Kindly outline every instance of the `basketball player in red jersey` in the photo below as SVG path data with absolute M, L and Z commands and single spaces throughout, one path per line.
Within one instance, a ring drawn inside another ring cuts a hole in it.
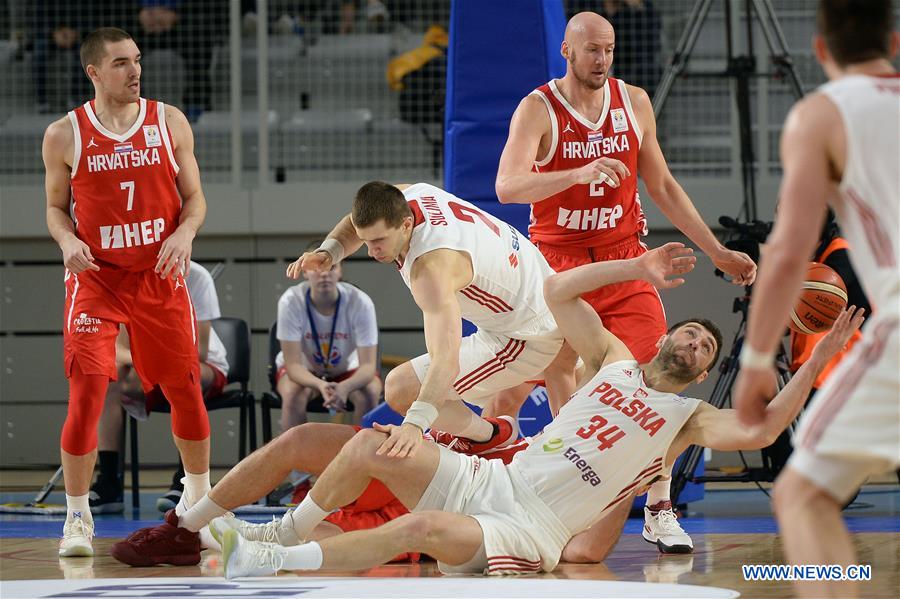
M 181 508 L 182 512 L 209 489 L 209 425 L 201 394 L 195 318 L 185 282 L 194 237 L 205 219 L 206 208 L 189 123 L 178 109 L 140 97 L 140 52 L 129 34 L 116 28 L 101 28 L 86 36 L 81 48 L 81 62 L 95 89 L 95 98 L 49 126 L 43 140 L 48 230 L 62 250 L 65 267 L 64 364 L 69 383 L 69 409 L 60 440 L 67 499 L 67 514 L 59 556 L 92 556 L 93 524 L 87 499 L 97 451 L 97 427 L 108 382 L 116 379 L 115 340 L 121 324 L 128 330 L 135 367 L 146 391 L 159 384 L 172 406 L 173 434 L 187 472 Z
M 610 76 L 616 36 L 610 22 L 595 13 L 581 12 L 569 20 L 561 50 L 568 64 L 564 78 L 550 81 L 524 98 L 512 117 L 509 136 L 499 164 L 495 190 L 501 202 L 531 204 L 530 237 L 557 272 L 586 263 L 635 257 L 647 251 L 639 238 L 648 231 L 637 190 L 638 173 L 659 210 L 738 284 L 752 284 L 757 268 L 747 255 L 726 249 L 707 227 L 685 192 L 671 174 L 656 138 L 656 121 L 647 92 Z M 648 363 L 657 353 L 659 340 L 667 333 L 666 320 L 661 300 L 653 286 L 639 280 L 603 288 L 584 297 L 595 309 L 609 330 L 625 343 L 639 363 Z M 574 390 L 575 354 L 566 346 L 544 376 L 558 387 Z M 663 548 L 678 545 L 678 551 L 690 550 L 690 540 L 678 527 L 669 532 L 644 529 L 644 538 Z M 517 409 L 531 388 L 523 387 L 498 395 L 498 408 L 504 413 Z M 669 507 L 669 481 L 656 482 L 648 496 L 647 505 Z M 651 529 L 659 510 L 649 509 L 646 524 Z M 551 404 L 551 412 L 556 414 L 561 406 Z

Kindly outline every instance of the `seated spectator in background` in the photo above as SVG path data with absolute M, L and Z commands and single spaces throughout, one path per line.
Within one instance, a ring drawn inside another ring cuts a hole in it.
M 39 112 L 45 113 L 84 103 L 91 95 L 90 81 L 84 76 L 78 53 L 82 36 L 102 26 L 113 26 L 130 30 L 134 24 L 135 5 L 132 0 L 95 0 L 85 3 L 68 0 L 35 0 L 25 5 L 25 21 L 28 27 L 27 36 L 32 55 L 31 62 L 36 104 Z M 64 70 L 62 79 L 68 82 L 61 94 L 54 94 L 50 87 L 51 63 Z M 51 106 L 51 99 L 58 100 Z
M 123 485 L 119 475 L 120 458 L 119 453 L 123 440 L 123 409 L 139 420 L 146 420 L 150 411 L 167 402 L 159 386 L 145 395 L 142 391 L 141 382 L 133 367 L 127 333 L 123 327 L 120 332 L 116 345 L 116 359 L 118 370 L 118 380 L 109 384 L 98 430 L 99 475 L 89 494 L 89 502 L 92 513 L 117 513 L 123 511 Z M 221 316 L 216 290 L 212 276 L 205 268 L 195 262 L 191 262 L 186 284 L 196 313 L 201 382 L 205 402 L 220 395 L 227 381 L 228 366 L 226 349 L 211 326 L 211 321 Z M 157 500 L 157 508 L 163 511 L 174 508 L 180 500 L 183 492 L 184 469 L 179 460 L 179 467 L 173 477 L 171 488 Z
M 375 407 L 383 388 L 378 372 L 377 357 L 378 330 L 374 304 L 368 295 L 354 286 L 341 281 L 342 267 L 338 265 L 326 272 L 304 271 L 305 281 L 286 290 L 278 302 L 277 336 L 282 350 L 276 358 L 276 389 L 282 399 L 281 432 L 307 421 L 307 404 L 320 395 L 326 409 L 345 412 L 350 400 L 355 408 L 353 421 L 358 424 L 366 413 Z M 320 242 L 316 242 L 307 249 L 319 248 Z

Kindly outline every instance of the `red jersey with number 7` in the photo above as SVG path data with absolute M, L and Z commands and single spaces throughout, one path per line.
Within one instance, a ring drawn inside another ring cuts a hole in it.
M 131 271 L 151 269 L 155 267 L 161 243 L 172 233 L 178 224 L 182 202 L 175 183 L 179 168 L 174 158 L 173 145 L 167 128 L 164 103 L 140 98 L 138 117 L 129 130 L 121 134 L 113 133 L 101 124 L 94 111 L 94 102 L 90 101 L 68 113 L 74 132 L 75 147 L 71 176 L 72 202 L 71 208 L 78 238 L 88 245 L 96 261 Z
M 578 184 L 531 205 L 531 218 L 529 233 L 532 241 L 563 246 L 593 247 L 616 244 L 627 239 L 647 234 L 646 223 L 637 189 L 637 162 L 642 136 L 625 83 L 609 77 L 604 87 L 604 103 L 598 120 L 594 123 L 576 111 L 562 94 L 553 80 L 533 91 L 546 105 L 551 120 L 551 140 L 549 153 L 533 164 L 533 172 L 552 172 L 576 169 L 603 157 L 621 160 L 632 174 L 613 188 L 605 177 L 583 185 Z

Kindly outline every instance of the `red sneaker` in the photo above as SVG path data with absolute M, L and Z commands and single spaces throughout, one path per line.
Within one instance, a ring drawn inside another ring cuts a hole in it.
M 495 418 L 489 417 L 484 419 L 490 423 L 497 426 L 497 432 L 487 441 L 479 443 L 466 438 L 457 436 L 447 432 L 431 429 L 430 434 L 434 441 L 456 452 L 471 455 L 480 455 L 491 450 L 508 445 L 517 439 L 519 432 L 515 420 L 508 416 L 500 416 Z
M 293 492 L 292 491 L 291 503 L 297 504 L 301 503 L 308 493 L 311 491 L 312 485 L 309 479 L 307 478 L 295 486 Z
M 114 544 L 109 553 L 120 562 L 133 566 L 151 566 L 165 564 L 184 566 L 199 564 L 201 560 L 200 535 L 178 526 L 178 518 L 173 508 L 165 513 L 165 522 L 158 526 L 141 529 L 130 535 L 124 540 Z

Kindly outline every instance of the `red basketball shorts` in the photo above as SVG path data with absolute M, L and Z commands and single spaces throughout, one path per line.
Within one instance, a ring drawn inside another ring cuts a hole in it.
M 657 343 L 667 330 L 664 308 L 656 288 L 644 281 L 629 281 L 603 287 L 581 297 L 600 315 L 605 327 L 624 342 L 639 363 L 649 362 L 658 352 Z M 558 246 L 539 243 L 538 247 L 552 268 L 558 272 L 565 271 L 580 265 L 604 261 L 633 258 L 645 253 L 647 249 L 637 238 L 613 246 L 583 247 Z
M 145 393 L 160 383 L 180 387 L 200 380 L 195 314 L 183 277 L 162 279 L 153 271 L 130 272 L 104 264 L 99 271 L 87 271 L 77 274 L 66 273 L 66 294 L 64 318 L 64 360 L 66 377 L 70 377 L 75 360 L 84 374 L 105 375 L 111 380 L 117 379 L 115 342 L 120 324 L 126 326 L 134 367 L 141 379 Z

